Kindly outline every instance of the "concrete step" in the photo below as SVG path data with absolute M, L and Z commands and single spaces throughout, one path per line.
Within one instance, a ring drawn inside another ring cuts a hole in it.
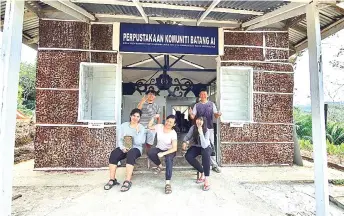
M 135 169 L 135 170 L 146 171 L 144 170 L 149 170 L 156 166 L 152 161 L 151 162 L 145 154 L 144 156 L 142 156 L 136 160 Z M 193 170 L 194 168 L 186 161 L 185 157 L 179 154 L 176 154 L 178 155 L 174 158 L 173 165 L 173 169 L 182 170 Z M 126 160 L 122 160 L 121 163 L 120 167 L 125 167 L 126 163 Z M 163 167 L 165 167 L 165 162 L 163 157 L 161 160 Z M 200 156 L 196 158 L 200 161 L 201 157 Z

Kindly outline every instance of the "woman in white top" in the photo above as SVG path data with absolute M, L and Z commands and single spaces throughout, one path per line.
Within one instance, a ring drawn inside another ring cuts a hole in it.
M 166 171 L 166 175 L 165 173 L 166 178 L 165 193 L 168 194 L 172 193 L 172 190 L 170 182 L 172 176 L 173 160 L 176 155 L 177 147 L 177 133 L 173 128 L 175 125 L 176 117 L 173 115 L 171 115 L 166 118 L 165 124 L 158 124 L 153 126 L 153 118 L 149 123 L 149 129 L 154 130 L 157 134 L 157 147 L 151 148 L 148 152 L 148 156 L 151 161 L 157 165 L 155 169 L 155 174 L 159 174 L 162 170 L 162 166 L 161 162 L 159 158 L 165 157 Z

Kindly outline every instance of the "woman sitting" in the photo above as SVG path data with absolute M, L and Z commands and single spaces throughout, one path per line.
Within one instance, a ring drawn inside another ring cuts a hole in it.
M 185 151 L 187 150 L 185 157 L 189 164 L 195 168 L 201 175 L 197 179 L 196 183 L 204 183 L 203 190 L 206 191 L 210 189 L 209 181 L 208 179 L 210 172 L 210 158 L 212 150 L 210 146 L 209 133 L 206 126 L 206 118 L 202 117 L 198 117 L 195 122 L 195 124 L 190 129 L 187 135 L 184 137 L 182 149 Z M 196 157 L 202 154 L 202 165 L 197 161 Z M 188 150 L 188 143 L 191 146 Z
M 120 185 L 115 177 L 118 162 L 126 158 L 126 179 L 123 183 L 121 190 L 123 192 L 127 191 L 131 188 L 132 184 L 131 179 L 136 159 L 142 155 L 142 146 L 145 142 L 145 134 L 146 132 L 144 126 L 139 123 L 142 113 L 140 109 L 133 109 L 130 114 L 130 122 L 126 122 L 121 125 L 121 134 L 119 142 L 117 148 L 111 152 L 109 160 L 110 178 L 109 182 L 104 186 L 104 189 L 107 190 L 111 189 L 114 185 Z
M 155 174 L 159 174 L 162 170 L 162 166 L 161 162 L 159 158 L 165 157 L 166 171 L 165 177 L 166 179 L 165 189 L 165 193 L 168 194 L 172 193 L 172 190 L 170 182 L 172 176 L 173 160 L 176 155 L 177 147 L 177 133 L 173 128 L 175 124 L 176 119 L 174 115 L 171 115 L 167 117 L 164 125 L 160 124 L 153 126 L 154 119 L 151 120 L 148 127 L 152 130 L 155 130 L 157 134 L 157 147 L 151 148 L 148 152 L 148 157 L 153 163 L 157 165 L 155 169 Z

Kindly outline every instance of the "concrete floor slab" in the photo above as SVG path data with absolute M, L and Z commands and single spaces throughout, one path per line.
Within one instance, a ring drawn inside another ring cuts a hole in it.
M 21 198 L 13 201 L 13 215 L 20 216 L 24 215 L 31 216 L 46 215 L 50 216 L 73 215 L 143 215 L 210 215 L 214 214 L 247 215 L 314 215 L 315 204 L 313 184 L 303 184 L 294 182 L 313 181 L 313 172 L 312 164 L 308 163 L 303 167 L 223 167 L 220 174 L 211 172 L 211 190 L 206 192 L 202 191 L 201 186 L 195 183 L 196 171 L 174 171 L 172 181 L 173 193 L 169 195 L 164 194 L 164 172 L 157 176 L 149 172 L 135 172 L 133 179 L 133 188 L 123 194 L 118 186 L 108 191 L 103 191 L 103 186 L 108 180 L 108 170 L 73 172 L 53 172 L 33 171 L 33 160 L 15 165 L 14 170 L 14 195 L 21 194 Z M 344 179 L 343 173 L 329 168 L 329 179 Z M 331 204 L 330 212 L 332 216 L 344 215 L 343 210 Z M 120 182 L 124 181 L 125 168 L 119 168 L 117 177 Z M 336 196 L 340 197 L 342 189 L 329 188 Z

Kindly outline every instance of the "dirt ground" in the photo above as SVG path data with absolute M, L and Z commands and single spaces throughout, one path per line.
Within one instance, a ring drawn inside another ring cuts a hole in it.
M 26 161 L 33 159 L 34 159 L 34 143 L 33 141 L 29 143 L 18 147 L 15 147 L 14 154 L 15 158 L 14 159 L 15 164 Z
M 26 120 L 17 120 L 16 128 L 15 141 L 14 160 L 15 164 L 35 158 L 34 157 L 34 144 L 35 128 L 34 123 Z
M 341 159 L 337 156 L 333 155 L 327 155 L 328 159 L 328 163 L 329 162 L 340 165 L 344 166 L 344 162 L 343 160 L 339 160 Z M 301 150 L 301 155 L 304 156 L 311 158 L 313 158 L 313 152 L 304 150 Z

